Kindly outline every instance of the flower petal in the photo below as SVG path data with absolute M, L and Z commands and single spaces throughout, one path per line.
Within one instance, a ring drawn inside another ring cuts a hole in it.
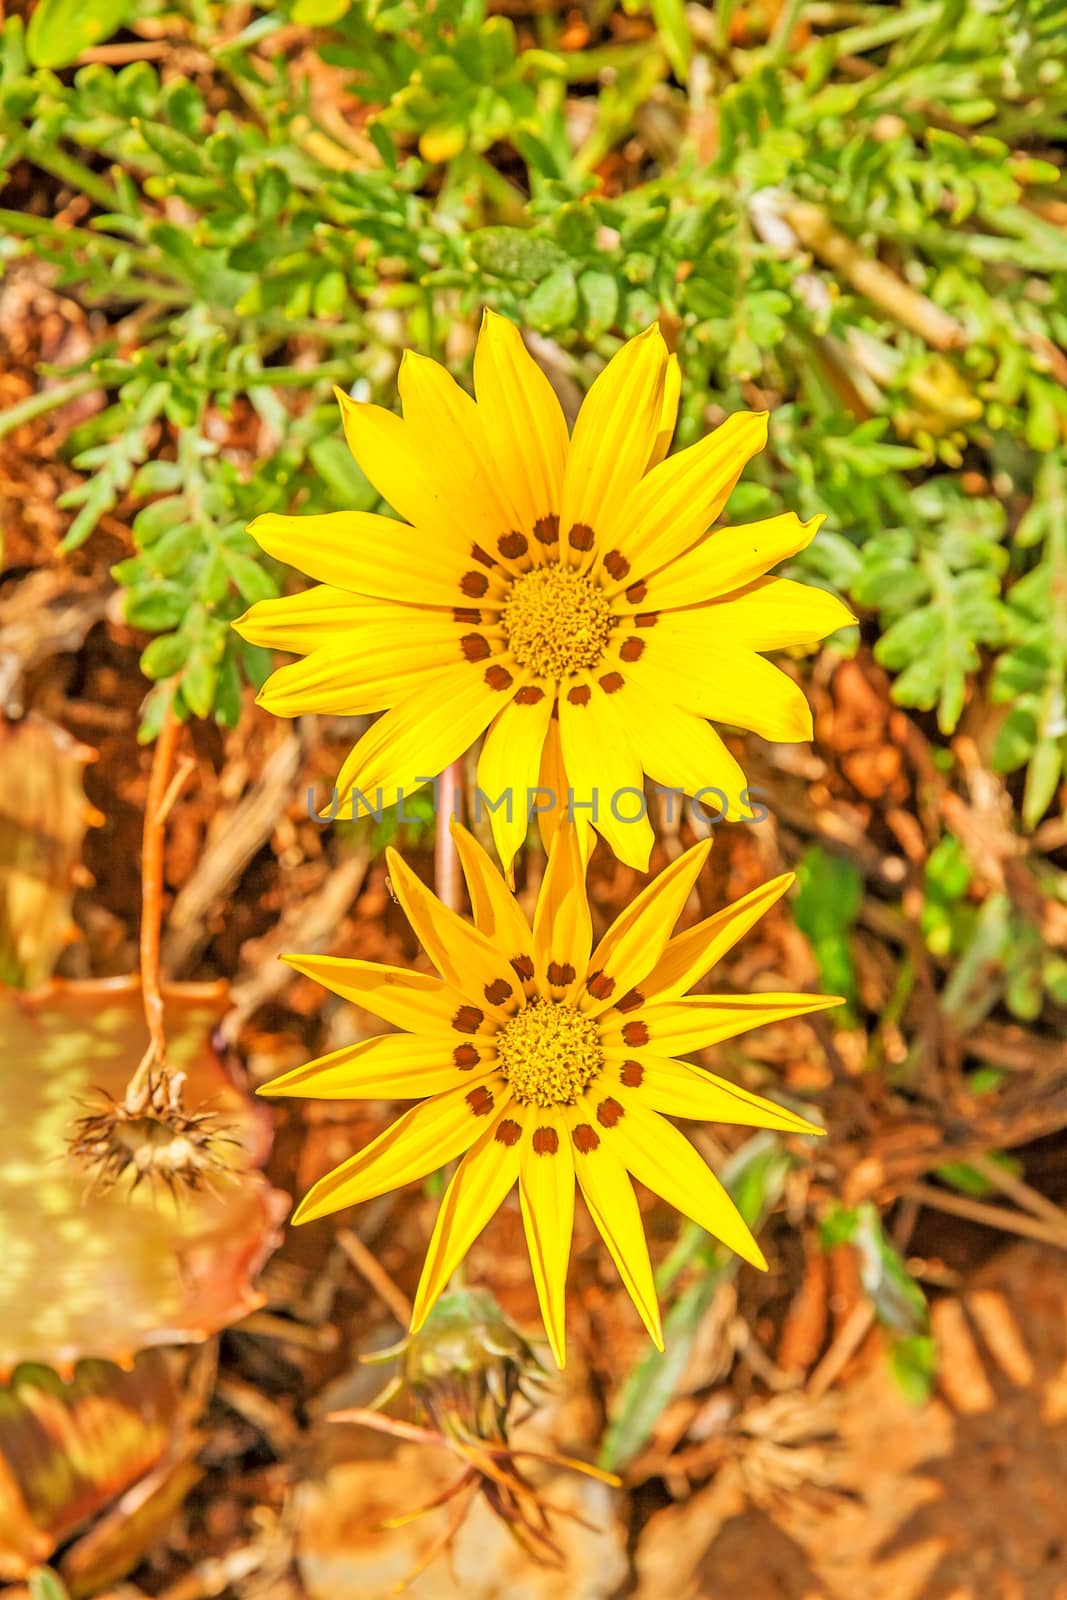
M 593 383 L 579 411 L 567 460 L 560 519 L 561 557 L 565 562 L 569 551 L 568 534 L 573 524 L 582 523 L 594 529 L 601 550 L 617 546 L 624 504 L 638 482 L 656 446 L 661 427 L 668 353 L 657 323 L 626 343 L 614 356 Z
M 646 593 L 640 602 L 629 607 L 634 611 L 649 612 L 684 607 L 729 594 L 751 583 L 779 562 L 798 553 L 811 542 L 825 518 L 820 514 L 803 523 L 791 512 L 764 521 L 716 529 L 649 579 Z
M 453 822 L 451 829 L 466 881 L 476 928 L 496 945 L 509 963 L 516 957 L 532 956 L 532 932 L 518 901 L 508 888 L 500 873 L 473 834 L 457 822 Z
M 518 530 L 529 535 L 538 518 L 559 513 L 568 445 L 567 425 L 556 395 L 544 373 L 527 350 L 517 328 L 504 317 L 486 309 L 474 357 L 474 380 L 478 409 L 495 474 L 509 487 L 519 518 Z
M 659 688 L 658 675 L 649 679 L 640 673 L 640 662 L 618 697 L 641 767 L 655 783 L 703 801 L 725 819 L 738 820 L 747 816 L 741 801 L 747 782 L 743 771 L 714 729 L 705 721 L 677 707 L 672 699 L 648 690 L 648 682 Z
M 463 662 L 460 640 L 463 630 L 446 613 L 423 611 L 416 613 L 425 624 L 416 635 L 405 627 L 395 631 L 389 622 L 368 622 L 354 629 L 344 643 L 331 642 L 328 648 L 313 649 L 304 659 L 279 668 L 265 681 L 256 701 L 277 716 L 296 716 L 308 713 L 354 715 L 377 711 L 394 705 L 438 677 L 442 670 Z
M 701 1226 L 745 1260 L 765 1270 L 766 1259 L 733 1201 L 692 1144 L 666 1118 L 631 1101 L 624 1115 L 607 1134 L 612 1148 L 637 1180 Z
M 568 1108 L 567 1117 L 572 1129 L 575 1172 L 590 1214 L 616 1265 L 623 1283 L 657 1348 L 663 1350 L 662 1326 L 647 1243 L 638 1204 L 624 1166 L 612 1151 L 608 1142 L 589 1124 L 584 1122 L 580 1108 Z M 574 1137 L 580 1128 L 585 1133 Z
M 590 674 L 586 674 L 559 699 L 560 738 L 568 786 L 568 806 L 578 815 L 587 817 L 608 842 L 618 858 L 639 871 L 647 871 L 654 836 L 645 802 L 642 766 L 633 738 L 637 731 L 630 726 L 619 705 L 620 693 L 607 694 Z M 588 697 L 581 700 L 571 698 L 580 691 Z
M 549 854 L 547 867 L 540 888 L 533 921 L 533 952 L 536 971 L 542 986 L 564 991 L 568 996 L 577 992 L 586 971 L 592 940 L 592 924 L 585 884 L 585 865 L 581 857 L 578 829 L 565 819 L 557 830 Z M 548 977 L 549 969 L 554 965 L 571 969 L 569 976 L 556 983 Z
M 653 449 L 645 471 L 650 471 L 667 456 L 676 427 L 681 391 L 681 369 L 677 355 L 673 352 L 669 355 L 665 375 L 662 406 L 659 429 Z
M 398 609 L 371 598 L 355 595 L 329 584 L 317 584 L 299 593 L 258 602 L 230 625 L 249 643 L 302 655 L 333 643 L 348 642 L 364 624 L 383 620 L 383 616 Z M 411 616 L 422 619 L 426 612 L 412 608 Z
M 477 772 L 478 790 L 487 809 L 495 843 L 504 869 L 508 871 L 528 831 L 530 792 L 538 788 L 543 752 L 551 721 L 552 696 L 546 692 L 536 704 L 519 704 L 514 698 L 507 703 L 490 726 L 480 755 Z
M 802 689 L 784 672 L 763 657 L 743 648 L 728 648 L 711 635 L 694 644 L 691 634 L 675 634 L 671 626 L 674 612 L 661 615 L 658 625 L 649 631 L 647 647 L 636 669 L 641 683 L 648 686 L 657 697 L 665 693 L 686 712 L 754 731 L 768 740 L 795 742 L 811 739 L 813 728 L 811 711 Z
M 403 1115 L 370 1144 L 317 1182 L 294 1212 L 293 1223 L 306 1222 L 372 1198 L 427 1175 L 466 1151 L 485 1129 L 484 1115 L 495 1109 L 495 1097 L 480 1084 L 474 1090 L 463 1087 L 421 1102 Z
M 464 1157 L 451 1180 L 440 1205 L 415 1297 L 411 1323 L 412 1333 L 421 1327 L 443 1289 L 479 1234 L 502 1203 L 518 1178 L 519 1160 L 516 1148 L 497 1137 L 501 1123 L 514 1112 L 514 1106 L 501 1098 L 499 1112 Z
M 476 1082 L 495 1070 L 495 1052 L 488 1043 L 482 1050 L 482 1061 L 466 1068 L 454 1064 L 455 1037 L 443 1032 L 433 1035 L 399 1033 L 379 1036 L 348 1045 L 282 1074 L 256 1091 L 267 1097 L 298 1096 L 325 1099 L 421 1099 Z
M 747 462 L 767 444 L 767 413 L 736 413 L 698 443 L 664 460 L 639 481 L 626 505 L 626 525 L 617 543 L 630 563 L 631 573 L 608 588 L 609 593 L 647 576 L 683 554 L 703 536 L 722 511 Z
M 367 596 L 427 606 L 470 606 L 471 600 L 460 586 L 470 570 L 486 587 L 477 598 L 481 607 L 489 607 L 500 600 L 505 575 L 479 564 L 472 570 L 472 558 L 459 547 L 448 548 L 433 532 L 370 513 L 340 512 L 292 517 L 270 513 L 259 516 L 247 530 L 265 552 L 328 584 Z
M 491 1011 L 502 1022 L 512 1014 L 521 991 L 519 979 L 510 966 L 505 952 L 438 899 L 421 881 L 394 848 L 390 847 L 386 853 L 393 888 L 423 948 L 447 985 L 482 1009 Z
M 298 971 L 312 978 L 334 993 L 400 1028 L 415 1032 L 431 1033 L 450 1029 L 463 1002 L 460 995 L 437 978 L 411 970 L 354 959 L 312 954 L 285 954 L 281 959 Z
M 706 861 L 711 845 L 710 838 L 687 850 L 650 882 L 610 926 L 590 958 L 589 972 L 599 976 L 601 993 L 611 984 L 610 992 L 590 1007 L 594 1012 L 612 1006 L 635 983 L 646 978 L 666 947 L 672 930 Z M 658 991 L 649 984 L 644 986 L 649 997 Z
M 696 641 L 712 637 L 725 645 L 767 651 L 810 645 L 857 620 L 842 601 L 824 589 L 787 579 L 763 576 L 722 598 L 671 612 L 668 617 L 675 635 Z
M 618 1081 L 620 1102 L 628 1109 L 634 1097 L 653 1110 L 673 1116 L 804 1134 L 822 1134 L 825 1130 L 792 1111 L 698 1067 L 639 1050 L 631 1053 L 624 1064 L 613 1054 L 609 1074 Z M 640 1083 L 633 1085 L 637 1067 L 640 1071 Z
M 782 896 L 795 880 L 795 873 L 785 873 L 763 885 L 672 939 L 646 980 L 647 993 L 658 998 L 681 995 L 716 964 Z
M 464 662 L 454 668 L 442 669 L 434 678 L 386 712 L 360 739 L 342 766 L 337 781 L 339 806 L 346 807 L 354 790 L 372 800 L 380 789 L 384 804 L 389 806 L 435 777 L 470 746 L 492 719 L 501 698 Z
M 552 1353 L 559 1369 L 565 1366 L 566 1278 L 573 1228 L 575 1177 L 568 1127 L 560 1109 L 529 1107 L 525 1111 L 520 1163 L 519 1190 L 521 1210 L 539 1304 Z
M 733 1038 L 754 1028 L 817 1012 L 844 1003 L 839 996 L 775 993 L 728 996 L 700 996 L 646 1003 L 629 1021 L 620 1015 L 617 1023 L 610 1012 L 600 1022 L 604 1042 L 615 1052 L 637 1039 L 652 1046 L 657 1054 L 665 1056 L 682 1055 Z

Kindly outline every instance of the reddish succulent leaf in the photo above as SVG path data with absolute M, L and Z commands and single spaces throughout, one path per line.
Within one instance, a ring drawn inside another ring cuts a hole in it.
M 87 983 L 54 983 L 31 995 L 0 990 L 0 1260 L 0 1374 L 28 1360 L 68 1373 L 81 1358 L 104 1357 L 126 1364 L 144 1347 L 202 1340 L 262 1303 L 251 1282 L 277 1241 L 277 1228 L 290 1202 L 253 1170 L 264 1159 L 270 1138 L 267 1115 L 231 1082 L 211 1045 L 211 1032 L 225 1004 L 225 984 L 173 986 L 165 995 L 170 1066 L 187 1074 L 185 1105 L 218 1113 L 236 1143 L 221 1150 L 236 1176 L 219 1178 L 211 1191 L 183 1195 L 177 1201 L 145 1184 L 133 1192 L 126 1180 L 107 1193 L 89 1193 L 86 1174 L 67 1152 L 73 1125 L 99 1088 L 119 1099 L 147 1041 L 137 978 Z

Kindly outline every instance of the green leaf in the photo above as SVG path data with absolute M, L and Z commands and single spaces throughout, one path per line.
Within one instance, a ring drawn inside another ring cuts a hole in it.
M 530 325 L 538 331 L 549 333 L 571 325 L 576 317 L 578 310 L 578 291 L 574 276 L 569 267 L 561 267 L 549 273 L 537 287 L 527 301 L 526 310 Z
M 28 1581 L 30 1600 L 71 1600 L 68 1591 L 58 1576 L 51 1569 L 39 1568 L 29 1574 Z
M 470 245 L 471 254 L 476 264 L 491 275 L 507 279 L 537 281 L 561 265 L 566 259 L 564 253 L 553 241 L 518 228 L 499 226 L 482 229 L 472 237 Z
M 31 62 L 38 67 L 57 69 L 67 66 L 85 50 L 106 40 L 132 17 L 137 8 L 134 0 L 74 0 L 40 0 L 30 19 L 26 37 L 26 47 Z

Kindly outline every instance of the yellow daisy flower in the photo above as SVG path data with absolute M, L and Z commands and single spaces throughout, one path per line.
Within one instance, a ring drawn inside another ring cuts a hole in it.
M 566 1275 L 577 1184 L 652 1338 L 663 1347 L 652 1271 L 630 1173 L 751 1263 L 766 1266 L 759 1247 L 722 1186 L 667 1114 L 811 1134 L 821 1130 L 775 1103 L 675 1058 L 765 1024 L 838 1005 L 837 998 L 804 994 L 686 995 L 695 983 L 787 889 L 793 875 L 784 875 L 674 938 L 670 933 L 711 848 L 706 840 L 682 855 L 638 895 L 594 946 L 578 831 L 566 823 L 555 832 L 532 926 L 474 836 L 457 825 L 453 831 L 474 911 L 474 926 L 439 901 L 393 851 L 389 856 L 393 887 L 439 977 L 358 960 L 312 955 L 287 955 L 290 965 L 402 1030 L 349 1045 L 282 1075 L 259 1092 L 270 1094 L 419 1101 L 370 1144 L 316 1183 L 293 1218 L 304 1223 L 395 1188 L 463 1157 L 442 1200 L 415 1300 L 413 1330 L 419 1327 L 470 1245 L 516 1183 L 537 1292 L 552 1352 L 563 1366 Z
M 678 405 L 679 371 L 656 325 L 624 345 L 591 385 L 570 439 L 559 402 L 510 321 L 487 312 L 474 356 L 474 400 L 436 362 L 407 352 L 398 379 L 404 417 L 338 393 L 348 445 L 371 482 L 405 521 L 367 513 L 259 517 L 249 529 L 263 549 L 319 581 L 306 593 L 258 603 L 235 625 L 247 640 L 305 657 L 274 672 L 259 698 L 275 714 L 386 712 L 355 745 L 338 778 L 338 806 L 382 792 L 387 806 L 435 776 L 485 732 L 477 774 L 505 868 L 526 836 L 529 791 L 547 789 L 560 801 L 546 824 L 549 837 L 569 795 L 625 862 L 646 870 L 653 832 L 642 811 L 643 778 L 691 794 L 717 789 L 734 817 L 744 816 L 744 774 L 706 718 L 790 742 L 811 737 L 811 714 L 801 690 L 759 652 L 812 644 L 853 619 L 844 605 L 824 591 L 765 574 L 810 543 L 822 518 L 802 522 L 792 513 L 707 534 L 748 461 L 767 441 L 766 413 L 736 413 L 698 444 L 667 458 Z

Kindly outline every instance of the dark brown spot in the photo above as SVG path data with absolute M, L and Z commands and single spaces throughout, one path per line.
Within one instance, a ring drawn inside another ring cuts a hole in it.
M 484 1085 L 477 1085 L 465 1095 L 466 1102 L 474 1115 L 479 1116 L 486 1115 L 494 1108 L 494 1096 L 491 1090 Z
M 535 968 L 532 958 L 528 955 L 523 954 L 511 959 L 511 965 L 521 980 L 528 981 L 534 977 Z
M 508 1147 L 514 1146 L 521 1137 L 521 1127 L 519 1123 L 511 1119 L 505 1119 L 499 1125 L 494 1135 L 495 1139 Z
M 636 988 L 632 988 L 616 1002 L 616 1007 L 619 1011 L 626 1012 L 635 1010 L 644 1003 L 645 996 Z
M 595 998 L 599 1000 L 605 1000 L 610 997 L 616 987 L 616 980 L 608 974 L 602 971 L 598 971 L 589 977 L 587 981 L 588 992 Z
M 484 993 L 487 1000 L 490 1004 L 498 1006 L 503 1005 L 513 994 L 512 986 L 504 978 L 499 978 L 485 985 Z
M 498 538 L 498 549 L 501 555 L 508 559 L 515 559 L 520 557 L 528 551 L 528 541 L 523 533 L 516 531 L 512 531 Z
M 571 704 L 584 706 L 588 704 L 591 698 L 591 690 L 589 686 L 584 684 L 580 684 L 573 687 L 568 691 L 567 698 Z
M 628 1087 L 637 1087 L 642 1083 L 644 1076 L 644 1069 L 641 1063 L 635 1060 L 629 1060 L 623 1064 L 620 1074 L 621 1083 Z
M 649 1040 L 649 1029 L 645 1022 L 638 1020 L 634 1020 L 625 1024 L 622 1030 L 623 1039 L 628 1045 L 639 1046 L 647 1044 Z
M 606 1128 L 612 1128 L 621 1120 L 624 1114 L 623 1108 L 617 1100 L 609 1097 L 602 1101 L 597 1108 L 596 1116 L 599 1123 Z
M 644 652 L 646 642 L 636 637 L 628 637 L 620 647 L 620 658 L 627 663 L 632 663 L 638 660 Z
M 534 524 L 534 534 L 538 541 L 546 545 L 557 543 L 559 536 L 559 519 L 557 515 L 551 514 L 537 519 Z
M 481 635 L 477 633 L 472 633 L 464 636 L 461 640 L 461 646 L 463 654 L 467 661 L 474 663 L 488 658 L 491 653 L 490 643 Z
M 621 551 L 616 549 L 609 552 L 604 559 L 605 568 L 614 580 L 620 581 L 626 577 L 630 570 L 630 564 Z
M 480 1053 L 473 1045 L 463 1044 L 453 1049 L 453 1061 L 456 1067 L 464 1071 L 472 1070 L 481 1061 Z
M 452 1020 L 452 1026 L 455 1031 L 472 1034 L 476 1032 L 484 1020 L 484 1013 L 477 1007 L 465 1004 L 459 1008 Z
M 518 690 L 514 697 L 515 703 L 522 705 L 532 705 L 538 703 L 544 696 L 545 691 L 537 685 L 525 685 Z
M 585 1122 L 574 1127 L 572 1136 L 574 1143 L 579 1152 L 587 1154 L 595 1150 L 600 1145 L 600 1139 L 593 1127 Z
M 595 540 L 594 530 L 587 524 L 579 522 L 572 525 L 568 537 L 569 543 L 574 550 L 587 551 L 592 548 Z
M 533 1135 L 532 1143 L 535 1153 L 542 1155 L 553 1155 L 557 1153 L 559 1145 L 558 1135 L 553 1128 L 543 1126 L 536 1129 Z
M 635 626 L 639 628 L 648 628 L 654 626 L 658 620 L 658 612 L 645 613 L 637 614 L 634 619 Z
M 489 687 L 495 690 L 502 691 L 508 688 L 513 682 L 512 674 L 508 669 L 498 664 L 493 664 L 485 671 L 484 680 Z
M 600 687 L 607 694 L 613 694 L 623 687 L 624 681 L 623 676 L 618 671 L 613 671 L 602 676 L 599 680 Z
M 552 961 L 547 968 L 547 976 L 550 983 L 554 986 L 565 986 L 573 982 L 576 975 L 574 966 L 569 963 L 561 963 Z
M 465 623 L 480 624 L 482 617 L 481 611 L 476 608 L 453 607 L 453 620 L 460 624 Z
M 627 601 L 631 604 L 637 604 L 641 602 L 647 594 L 648 588 L 648 583 L 644 580 L 641 580 L 629 586 L 625 592 Z
M 471 546 L 471 558 L 490 569 L 495 565 L 494 558 L 479 545 L 476 543 Z
M 475 571 L 469 571 L 461 578 L 459 586 L 463 594 L 472 598 L 480 598 L 486 594 L 489 586 L 488 578 L 482 573 Z

